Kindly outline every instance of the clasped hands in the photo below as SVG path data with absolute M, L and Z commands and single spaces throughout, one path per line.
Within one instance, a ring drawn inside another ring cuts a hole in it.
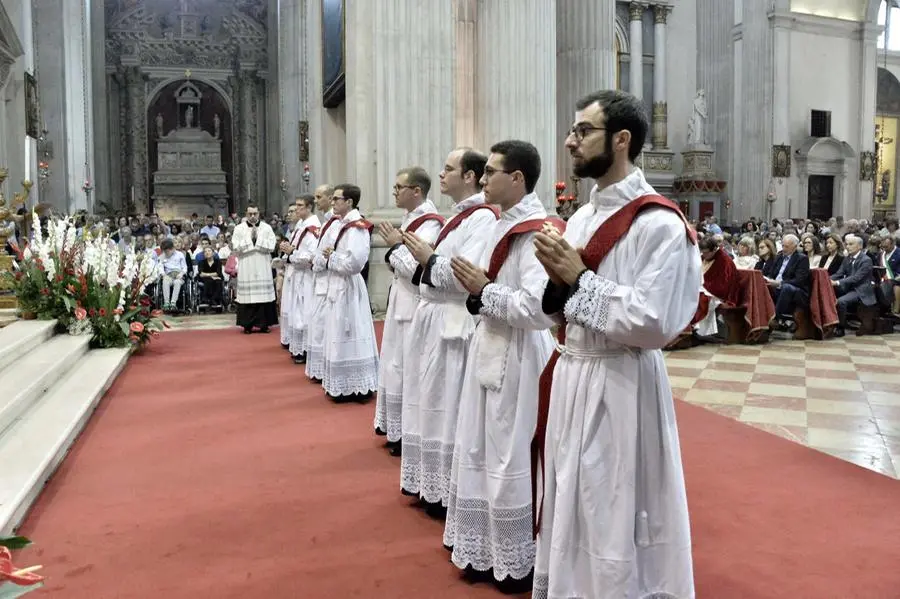
M 582 259 L 579 251 L 571 246 L 563 237 L 557 228 L 550 223 L 546 223 L 542 231 L 537 233 L 534 240 L 535 250 L 535 255 L 544 268 L 550 279 L 555 285 L 574 285 L 580 276 L 587 268 Z
M 285 254 L 288 254 L 292 252 L 294 248 L 293 247 L 290 242 L 286 241 L 282 241 L 279 246 L 280 251 Z

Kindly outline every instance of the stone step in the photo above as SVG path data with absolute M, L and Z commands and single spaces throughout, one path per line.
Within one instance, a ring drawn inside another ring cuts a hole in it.
M 16 422 L 18 418 L 52 386 L 70 370 L 87 353 L 90 337 L 85 335 L 77 336 L 59 335 L 42 343 L 36 348 L 16 359 L 0 372 L 0 435 Z
M 4 370 L 7 366 L 15 360 L 23 358 L 28 352 L 53 336 L 57 321 L 35 320 L 18 320 L 0 330 L 0 371 Z
M 91 350 L 78 361 L 78 365 L 59 378 L 46 394 L 32 405 L 13 426 L 0 436 L 0 462 L 2 469 L 0 480 L 0 536 L 12 534 L 22 521 L 30 508 L 87 423 L 97 405 L 126 363 L 129 355 L 128 349 Z

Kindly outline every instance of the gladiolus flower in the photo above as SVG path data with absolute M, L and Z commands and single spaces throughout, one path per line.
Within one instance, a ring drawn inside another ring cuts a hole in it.
M 138 322 L 132 322 L 130 325 L 130 330 L 135 333 L 140 333 L 144 331 L 144 327 L 142 323 Z
M 94 308 L 90 308 L 89 313 L 90 316 L 93 317 L 96 315 L 96 311 Z
M 76 307 L 74 311 L 74 313 L 76 320 L 82 320 L 87 316 L 87 312 L 84 308 L 80 307 Z
M 76 293 L 76 289 L 75 288 L 72 284 L 68 284 L 66 288 L 66 289 L 69 293 L 74 294 Z
M 99 315 L 100 317 L 104 317 L 106 316 L 106 312 L 105 308 L 100 308 L 99 311 Z
M 116 308 L 113 313 L 116 315 L 120 315 L 124 313 L 124 310 L 121 308 Z
M 165 313 L 161 310 L 157 309 L 158 310 L 153 310 L 150 315 L 154 318 L 159 318 Z

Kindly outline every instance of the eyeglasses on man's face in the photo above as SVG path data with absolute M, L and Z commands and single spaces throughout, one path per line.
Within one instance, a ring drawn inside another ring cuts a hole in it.
M 573 126 L 568 132 L 567 137 L 573 137 L 576 141 L 581 142 L 590 133 L 596 131 L 605 131 L 606 127 L 599 127 L 586 123 L 580 123 Z
M 399 193 L 401 191 L 404 189 L 414 189 L 418 186 L 412 185 L 401 185 L 395 184 L 392 189 L 395 194 Z

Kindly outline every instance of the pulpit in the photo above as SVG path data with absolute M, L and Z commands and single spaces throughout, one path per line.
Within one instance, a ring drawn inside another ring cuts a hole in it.
M 197 125 L 202 108 L 202 94 L 189 80 L 175 91 L 175 100 L 178 106 L 175 128 L 164 134 L 165 125 L 162 114 L 156 115 L 158 170 L 153 173 L 154 193 L 154 210 L 165 220 L 189 217 L 193 213 L 202 214 L 227 213 L 228 201 L 226 174 L 222 167 L 222 141 L 220 137 L 218 114 L 214 120 L 215 130 L 211 133 L 202 129 Z

